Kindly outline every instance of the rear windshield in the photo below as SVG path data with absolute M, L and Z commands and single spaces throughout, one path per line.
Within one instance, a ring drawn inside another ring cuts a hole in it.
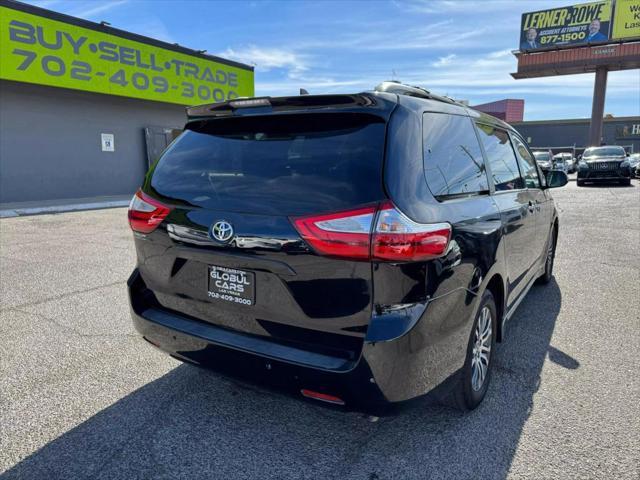
M 346 208 L 379 200 L 382 196 L 381 170 L 384 151 L 385 121 L 372 115 L 354 113 L 324 114 L 293 114 L 277 116 L 243 117 L 199 122 L 191 125 L 161 157 L 151 177 L 151 187 L 161 196 L 200 207 L 240 212 L 286 215 L 322 212 Z
M 587 157 L 596 156 L 623 156 L 626 154 L 623 147 L 597 147 L 595 148 L 590 148 L 586 149 L 583 156 Z
M 551 158 L 550 154 L 546 152 L 533 152 L 533 154 L 536 160 L 543 161 L 549 161 Z

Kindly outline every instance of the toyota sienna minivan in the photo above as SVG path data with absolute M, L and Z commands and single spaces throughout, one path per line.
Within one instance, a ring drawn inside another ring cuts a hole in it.
M 185 131 L 162 154 L 131 201 L 128 214 L 137 253 L 137 265 L 128 282 L 133 323 L 145 340 L 178 359 L 212 368 L 225 374 L 265 383 L 311 399 L 371 412 L 418 397 L 439 388 L 441 398 L 461 409 L 473 409 L 482 401 L 490 381 L 496 344 L 505 338 L 509 319 L 534 282 L 551 281 L 559 220 L 548 188 L 566 184 L 566 174 L 554 171 L 545 179 L 523 138 L 507 123 L 416 87 L 386 81 L 373 91 L 356 94 L 241 99 L 189 108 Z

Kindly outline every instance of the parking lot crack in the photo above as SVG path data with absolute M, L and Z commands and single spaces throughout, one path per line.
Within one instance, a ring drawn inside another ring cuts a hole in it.
M 73 291 L 40 300 L 34 302 L 30 302 L 11 307 L 8 309 L 20 309 L 26 307 L 37 306 L 51 301 L 63 299 L 74 295 L 91 292 L 97 290 L 105 288 L 125 284 L 124 280 L 111 283 L 88 288 L 86 289 Z
M 83 333 L 70 326 L 61 323 L 54 319 L 39 313 L 21 309 L 16 307 L 7 310 L 18 312 L 23 314 L 35 316 L 47 322 L 52 324 L 61 329 L 83 338 L 107 338 L 130 337 L 137 337 L 138 335 L 133 333 L 129 334 L 106 334 L 102 333 L 98 334 L 89 334 Z
M 367 425 L 367 427 L 357 438 L 352 444 L 341 463 L 342 467 L 336 472 L 335 478 L 350 478 L 354 468 L 364 456 L 364 453 L 368 451 L 367 447 L 377 436 L 378 431 L 383 428 L 384 424 L 390 423 L 383 420 L 373 425 Z

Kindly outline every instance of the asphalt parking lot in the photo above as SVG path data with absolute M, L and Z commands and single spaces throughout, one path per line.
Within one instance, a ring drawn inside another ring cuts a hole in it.
M 639 478 L 640 386 L 640 182 L 634 180 L 632 187 L 576 187 L 575 182 L 554 192 L 560 212 L 561 224 L 554 282 L 545 287 L 534 287 L 511 322 L 508 339 L 498 350 L 494 375 L 485 403 L 467 415 L 439 406 L 417 405 L 394 416 L 374 420 L 357 413 L 344 413 L 223 378 L 211 372 L 180 363 L 153 349 L 136 335 L 129 319 L 125 283 L 134 265 L 134 251 L 125 208 L 5 219 L 0 220 L 0 472 L 4 478 L 47 479 L 228 478 L 373 479 Z

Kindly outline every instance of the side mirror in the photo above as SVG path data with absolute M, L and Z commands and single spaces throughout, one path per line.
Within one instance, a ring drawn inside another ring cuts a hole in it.
M 548 188 L 556 188 L 565 186 L 568 182 L 568 178 L 567 174 L 563 171 L 557 170 L 553 170 L 548 173 L 547 178 L 547 184 Z

